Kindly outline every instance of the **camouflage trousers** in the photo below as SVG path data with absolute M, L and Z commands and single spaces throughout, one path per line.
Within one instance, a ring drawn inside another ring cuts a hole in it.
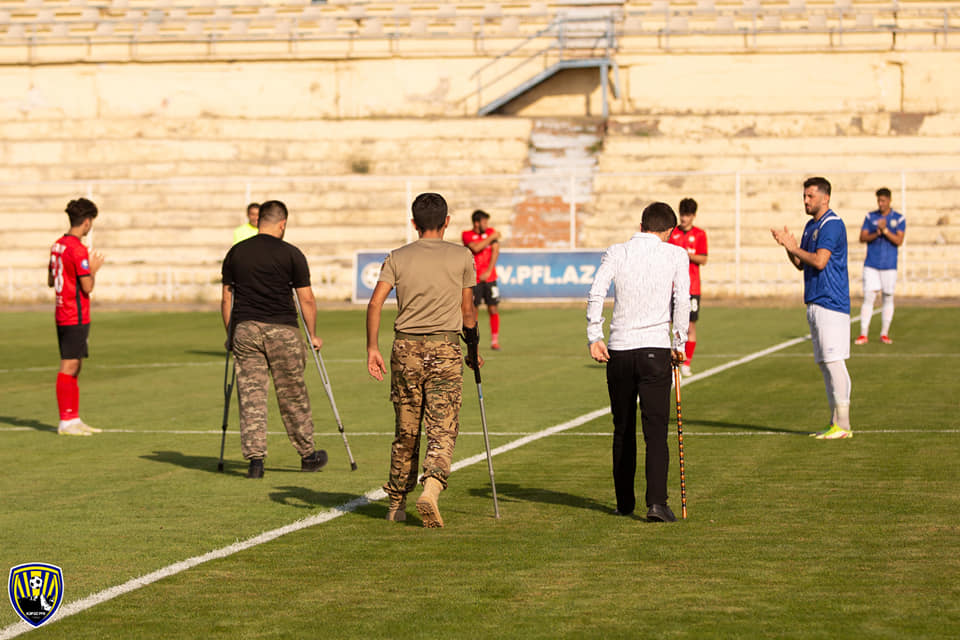
M 282 421 L 291 442 L 302 458 L 314 452 L 314 428 L 309 397 L 304 381 L 306 350 L 297 328 L 291 326 L 253 321 L 242 321 L 235 327 L 233 337 L 233 351 L 237 368 L 237 383 L 240 419 L 241 449 L 245 459 L 265 458 L 267 451 L 267 400 L 269 377 L 273 378 Z
M 421 434 L 425 432 L 428 443 L 420 483 L 429 477 L 437 478 L 446 488 L 455 443 L 459 430 L 459 413 L 462 401 L 462 358 L 459 343 L 405 339 L 396 339 L 393 344 L 391 359 L 391 398 L 395 411 L 395 438 L 392 445 L 389 479 L 383 489 L 392 497 L 402 497 L 416 487 Z

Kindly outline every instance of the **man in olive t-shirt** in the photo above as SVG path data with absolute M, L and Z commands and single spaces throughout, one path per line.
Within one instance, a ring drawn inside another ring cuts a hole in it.
M 398 314 L 394 325 L 395 335 L 391 356 L 391 397 L 395 410 L 395 439 L 392 446 L 389 479 L 384 488 L 390 499 L 387 520 L 405 521 L 406 495 L 416 487 L 421 424 L 428 441 L 421 482 L 425 486 L 416 506 L 426 528 L 442 527 L 444 523 L 437 506 L 438 495 L 446 486 L 459 425 L 459 415 L 462 399 L 462 368 L 459 335 L 462 328 L 471 348 L 470 366 L 478 340 L 472 289 L 476 276 L 472 254 L 466 247 L 443 241 L 443 235 L 450 221 L 445 200 L 438 193 L 423 193 L 412 204 L 413 223 L 420 236 L 419 240 L 391 252 L 385 261 L 367 309 L 367 362 L 369 374 L 381 381 L 387 370 L 378 345 L 378 335 L 383 304 L 392 289 L 397 288 Z

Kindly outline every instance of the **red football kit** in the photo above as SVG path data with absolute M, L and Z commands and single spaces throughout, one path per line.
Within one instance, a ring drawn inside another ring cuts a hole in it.
M 684 248 L 691 255 L 707 255 L 708 251 L 706 234 L 704 230 L 694 226 L 688 231 L 684 231 L 678 226 L 674 230 L 669 239 L 669 243 Z M 700 295 L 701 291 L 700 274 L 700 266 L 691 261 L 689 267 L 690 288 L 689 295 Z
M 473 253 L 478 282 L 481 282 L 481 273 L 487 269 L 491 263 L 492 251 L 492 243 L 478 253 Z M 471 229 L 467 230 L 462 233 L 462 241 L 465 247 L 471 243 L 484 240 L 495 232 L 494 228 L 488 227 L 484 232 L 478 233 Z M 498 280 L 495 266 L 484 282 L 492 282 Z
M 76 236 L 66 234 L 51 247 L 50 272 L 53 276 L 56 295 L 55 319 L 58 326 L 90 324 L 90 297 L 81 289 L 79 277 L 91 275 L 88 250 Z

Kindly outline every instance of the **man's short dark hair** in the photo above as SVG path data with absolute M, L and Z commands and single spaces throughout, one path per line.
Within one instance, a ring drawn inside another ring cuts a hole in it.
M 679 204 L 678 211 L 680 215 L 687 214 L 696 214 L 698 206 L 695 200 L 691 198 L 683 198 Z
M 250 202 L 252 203 L 248 204 L 246 210 L 248 214 L 253 209 L 259 209 L 261 205 L 259 203 L 255 202 Z
M 642 212 L 641 225 L 641 231 L 658 233 L 671 230 L 677 226 L 677 218 L 675 213 L 668 203 L 660 202 L 655 202 L 646 207 Z
M 892 196 L 890 189 L 884 187 L 876 190 L 876 197 L 882 197 L 891 198 Z
M 258 227 L 265 223 L 270 224 L 275 224 L 288 218 L 288 211 L 286 205 L 282 202 L 278 200 L 270 200 L 260 205 L 258 223 Z
M 478 209 L 473 212 L 472 217 L 472 222 L 476 223 L 484 219 L 489 219 L 490 215 L 484 211 Z
M 412 212 L 415 225 L 421 231 L 432 231 L 441 229 L 444 225 L 448 214 L 447 203 L 441 195 L 436 193 L 422 193 L 416 197 L 412 205 Z
M 79 198 L 69 202 L 65 210 L 68 215 L 70 221 L 71 227 L 75 227 L 80 226 L 87 218 L 92 219 L 96 218 L 98 214 L 98 210 L 95 204 L 91 201 L 85 198 Z
M 831 183 L 822 177 L 811 177 L 804 181 L 803 186 L 804 190 L 812 186 L 817 188 L 822 194 L 831 195 Z

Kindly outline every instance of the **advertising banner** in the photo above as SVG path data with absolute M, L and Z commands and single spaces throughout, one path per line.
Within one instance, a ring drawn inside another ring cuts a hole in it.
M 543 250 L 505 249 L 500 252 L 496 267 L 501 299 L 523 301 L 586 301 L 586 297 L 602 257 L 602 250 Z M 355 254 L 353 302 L 367 303 L 377 282 L 382 264 L 387 255 L 388 251 L 360 251 Z M 391 292 L 391 298 L 395 297 L 395 292 Z

